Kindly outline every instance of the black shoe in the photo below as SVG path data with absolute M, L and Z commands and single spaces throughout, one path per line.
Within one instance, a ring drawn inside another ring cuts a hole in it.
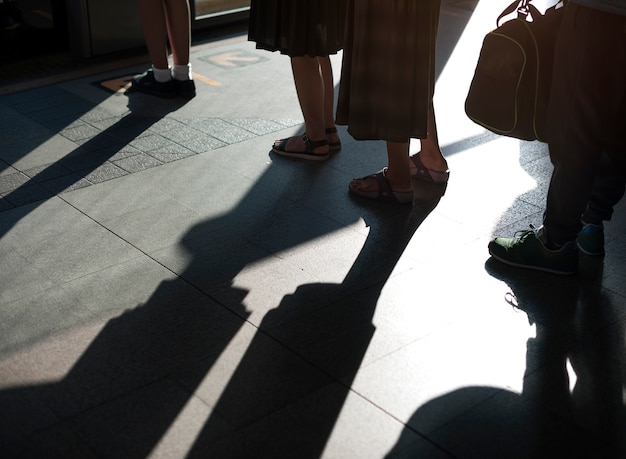
M 159 82 L 155 80 L 153 71 L 150 69 L 143 73 L 133 78 L 130 90 L 132 92 L 136 91 L 160 97 L 169 98 L 177 96 L 177 87 L 174 81 L 170 80 L 166 82 Z
M 194 98 L 196 95 L 196 90 L 195 83 L 192 79 L 186 80 L 178 80 L 174 79 L 176 90 L 178 96 L 188 99 Z

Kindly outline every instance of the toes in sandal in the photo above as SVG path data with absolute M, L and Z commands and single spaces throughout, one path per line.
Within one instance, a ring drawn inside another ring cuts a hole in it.
M 279 140 L 273 146 L 272 151 L 279 155 L 310 160 L 321 161 L 326 161 L 329 157 L 329 152 L 321 153 L 315 153 L 313 150 L 320 147 L 328 146 L 328 142 L 326 139 L 318 140 L 310 140 L 305 134 L 301 138 L 305 145 L 305 151 L 293 151 L 285 149 L 290 138 Z
M 411 204 L 413 200 L 413 191 L 401 192 L 396 192 L 392 190 L 385 176 L 387 168 L 384 168 L 378 172 L 362 178 L 360 180 L 371 178 L 377 181 L 378 190 L 374 191 L 362 191 L 351 185 L 349 187 L 350 193 L 357 196 L 382 202 L 401 204 Z
M 340 140 L 336 142 L 329 142 L 329 149 L 331 152 L 335 152 L 340 151 L 342 147 L 341 142 Z M 328 127 L 330 128 L 325 128 L 325 131 L 326 135 L 335 134 L 338 132 L 336 127 Z
M 449 169 L 444 172 L 436 171 L 426 168 L 422 162 L 420 158 L 419 153 L 414 155 L 410 156 L 410 159 L 414 165 L 415 169 L 411 168 L 411 174 L 418 178 L 435 183 L 446 183 L 449 178 Z

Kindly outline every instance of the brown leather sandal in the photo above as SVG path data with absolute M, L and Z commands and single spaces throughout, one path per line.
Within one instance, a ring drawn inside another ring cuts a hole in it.
M 329 142 L 329 149 L 331 152 L 335 152 L 340 151 L 342 147 L 341 142 L 342 141 L 338 141 L 336 142 Z M 335 134 L 338 132 L 336 127 L 330 127 L 325 129 L 325 133 L 328 135 L 331 134 Z
M 313 149 L 330 145 L 326 139 L 318 140 L 310 140 L 305 134 L 301 137 L 303 142 L 305 143 L 305 151 L 294 151 L 286 150 L 287 143 L 291 139 L 289 138 L 278 140 L 278 145 L 274 144 L 272 151 L 280 155 L 285 156 L 310 160 L 321 161 L 325 161 L 330 157 L 329 152 L 321 153 L 315 153 Z

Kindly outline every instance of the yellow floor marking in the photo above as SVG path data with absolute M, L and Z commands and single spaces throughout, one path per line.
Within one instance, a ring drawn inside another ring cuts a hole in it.
M 123 93 L 130 87 L 132 78 L 134 76 L 125 76 L 116 78 L 111 80 L 104 81 L 100 84 L 104 87 L 114 92 Z
M 221 83 L 218 82 L 202 75 L 200 75 L 196 73 L 192 73 L 193 79 L 215 87 L 221 86 Z
M 128 76 L 124 76 L 101 82 L 100 85 L 106 88 L 113 92 L 124 93 L 131 86 L 131 82 L 134 75 L 130 75 Z M 209 78 L 199 74 L 193 73 L 194 80 L 213 86 L 217 87 L 221 86 L 221 83 Z

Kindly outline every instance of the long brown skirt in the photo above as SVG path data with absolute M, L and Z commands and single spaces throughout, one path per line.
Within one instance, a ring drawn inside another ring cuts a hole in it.
M 272 51 L 278 51 L 292 57 L 306 56 L 314 57 L 335 54 L 342 49 L 343 45 L 347 0 L 251 0 L 248 36 L 249 40 L 256 42 L 257 48 Z
M 427 118 L 434 91 L 435 69 L 435 48 L 440 6 L 440 0 L 349 0 L 338 106 L 336 117 L 337 124 L 348 126 L 348 132 L 357 140 L 385 140 L 397 142 L 406 142 L 411 138 L 425 138 L 427 134 Z

